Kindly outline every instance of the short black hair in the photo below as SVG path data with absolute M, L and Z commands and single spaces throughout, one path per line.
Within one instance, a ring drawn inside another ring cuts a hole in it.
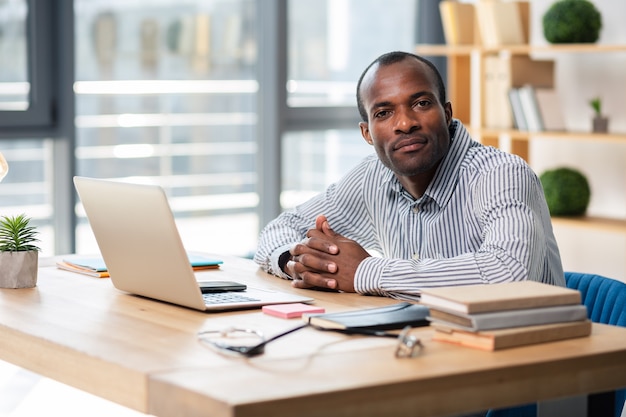
M 444 82 L 439 71 L 432 62 L 425 58 L 411 53 L 399 51 L 394 51 L 383 54 L 373 61 L 362 73 L 358 81 L 356 91 L 357 104 L 358 110 L 363 121 L 367 122 L 368 120 L 367 112 L 363 103 L 360 90 L 363 79 L 370 69 L 372 67 L 376 64 L 380 66 L 385 66 L 400 62 L 408 58 L 413 58 L 426 64 L 432 71 L 435 75 L 437 84 L 439 99 L 442 104 L 445 104 L 446 96 L 446 90 Z

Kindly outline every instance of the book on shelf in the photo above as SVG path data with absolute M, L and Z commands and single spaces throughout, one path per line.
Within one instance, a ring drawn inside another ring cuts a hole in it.
M 365 329 L 370 330 L 388 330 L 401 329 L 407 326 L 415 327 L 424 326 L 428 326 L 429 322 L 426 318 L 428 314 L 428 308 L 422 305 L 404 302 L 387 306 L 334 313 L 316 314 L 303 314 L 304 321 L 319 329 L 338 330 L 356 329 L 361 330 Z
M 435 329 L 432 340 L 456 344 L 462 346 L 490 351 L 527 345 L 563 340 L 573 338 L 589 336 L 593 325 L 590 320 L 581 320 L 579 321 L 500 329 L 473 332 L 435 323 L 430 324 Z
M 110 277 L 109 272 L 102 257 L 98 255 L 68 255 L 56 261 L 56 266 L 61 269 L 101 278 Z M 188 253 L 188 257 L 191 265 L 194 271 L 198 271 L 218 268 L 222 262 L 221 260 L 197 254 Z
M 518 90 L 513 88 L 508 91 L 508 95 L 511 111 L 513 117 L 514 127 L 518 130 L 523 131 L 527 131 L 528 129 L 523 109 Z
M 528 2 L 489 0 L 481 0 L 475 3 L 475 10 L 477 23 L 480 30 L 480 37 L 483 45 L 487 47 L 497 47 L 505 45 L 519 45 L 527 43 L 528 34 L 524 27 L 525 24 L 524 19 L 528 18 L 527 12 L 522 8 L 528 8 Z
M 511 128 L 513 121 L 512 110 L 508 103 L 507 93 L 511 85 L 511 79 L 513 70 L 510 66 L 510 61 L 497 56 L 486 56 L 484 59 L 484 90 L 485 94 L 484 107 L 484 126 L 491 128 Z
M 512 55 L 508 56 L 494 55 L 489 55 L 484 58 L 484 113 L 483 122 L 486 127 L 493 128 L 511 128 L 517 120 L 510 102 L 509 92 L 513 89 L 527 85 L 531 85 L 537 88 L 552 88 L 554 81 L 554 60 L 537 60 L 525 55 Z
M 552 88 L 535 88 L 535 96 L 541 117 L 543 122 L 544 131 L 565 131 L 566 129 L 562 108 L 557 91 Z
M 545 130 L 535 93 L 535 88 L 531 85 L 525 85 L 517 89 L 518 94 L 528 131 L 533 132 L 537 132 Z
M 581 304 L 581 293 L 576 290 L 529 280 L 503 283 L 426 288 L 422 290 L 420 302 L 428 307 L 440 308 L 448 310 L 471 314 L 475 313 L 501 311 L 562 305 L 575 304 Z
M 583 304 L 571 304 L 566 305 L 520 309 L 471 314 L 467 314 L 454 311 L 431 307 L 428 319 L 432 323 L 437 323 L 464 330 L 471 331 L 478 331 L 518 327 L 585 320 L 587 319 L 587 307 Z
M 477 31 L 473 4 L 451 0 L 444 0 L 439 3 L 440 12 L 445 40 L 448 45 L 469 45 L 477 43 Z

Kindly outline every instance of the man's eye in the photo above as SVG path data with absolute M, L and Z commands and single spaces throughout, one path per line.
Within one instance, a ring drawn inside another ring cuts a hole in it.
M 432 104 L 430 100 L 420 100 L 416 102 L 416 107 L 426 107 Z
M 376 113 L 375 112 L 375 117 L 378 118 L 383 118 L 389 115 L 390 112 L 386 110 L 383 110 Z

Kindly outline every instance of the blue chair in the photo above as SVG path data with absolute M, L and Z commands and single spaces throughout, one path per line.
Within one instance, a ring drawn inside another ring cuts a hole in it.
M 565 272 L 565 278 L 567 287 L 581 291 L 582 301 L 587 307 L 589 319 L 594 322 L 626 327 L 626 283 L 597 275 L 571 272 Z M 614 392 L 593 394 L 588 397 L 588 416 L 609 416 L 620 417 L 626 400 L 626 388 Z M 537 404 L 533 403 L 509 408 L 488 410 L 486 417 L 537 417 Z

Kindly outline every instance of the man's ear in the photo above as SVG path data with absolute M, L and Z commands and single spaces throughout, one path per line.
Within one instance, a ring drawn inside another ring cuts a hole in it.
M 446 115 L 446 121 L 448 126 L 449 126 L 452 120 L 453 116 L 452 106 L 451 102 L 446 102 L 444 106 L 444 110 Z
M 373 141 L 370 134 L 368 122 L 360 122 L 359 125 L 363 138 L 365 139 L 368 144 L 373 145 Z

